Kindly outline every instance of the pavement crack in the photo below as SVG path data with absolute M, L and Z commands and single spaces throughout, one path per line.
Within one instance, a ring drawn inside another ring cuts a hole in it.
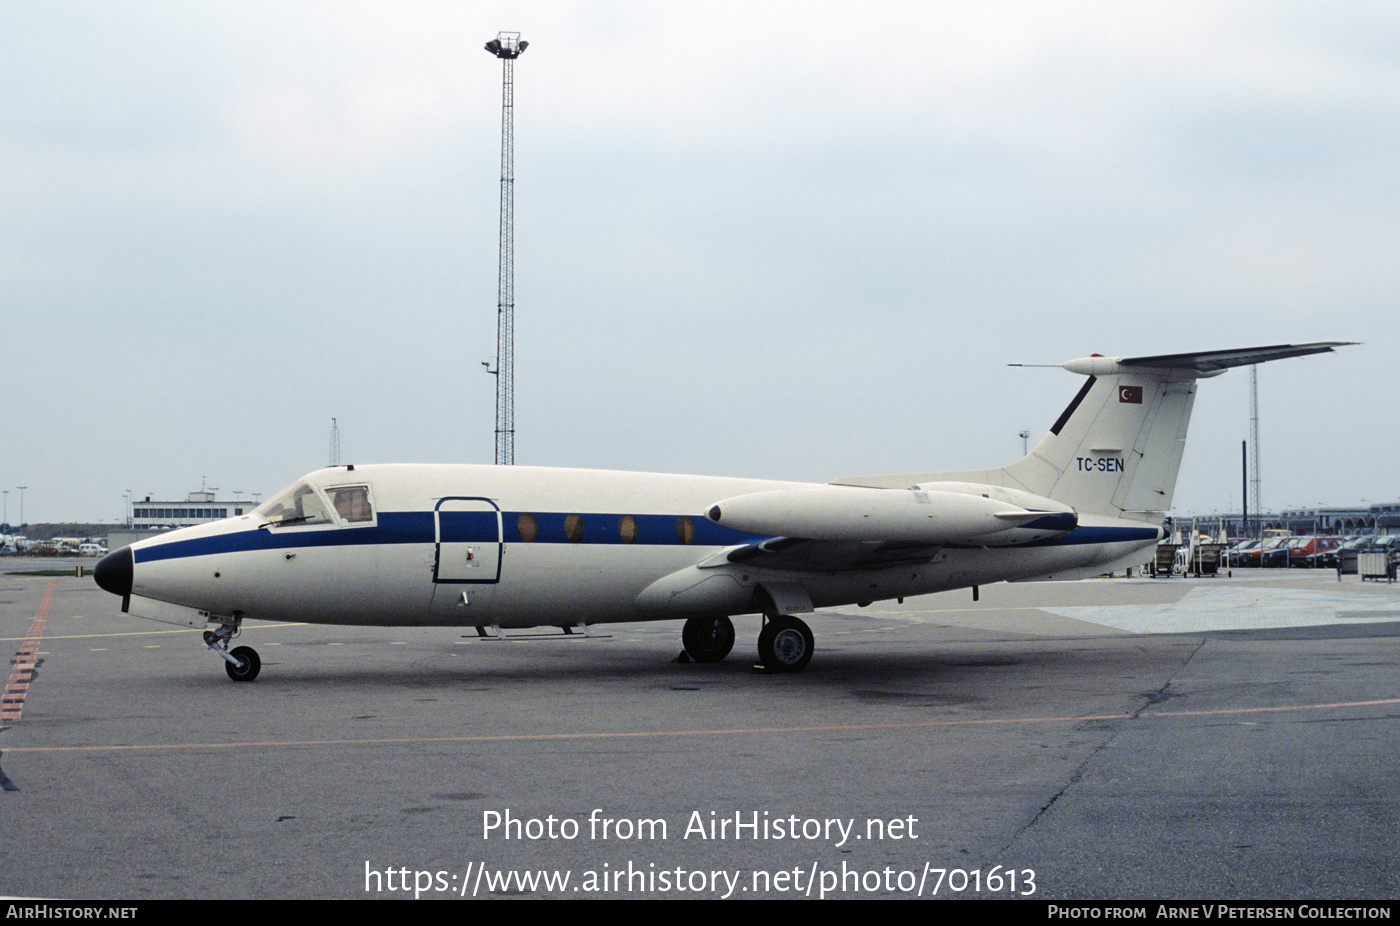
M 1020 837 L 1039 823 L 1065 794 L 1082 781 L 1089 767 L 1101 753 L 1116 741 L 1125 726 L 1116 722 L 1110 728 L 1109 735 L 1083 759 L 1054 794 L 1046 801 L 1026 824 L 1017 830 L 1014 837 L 1001 849 L 1004 855 Z M 1150 706 L 1181 695 L 1173 694 L 1170 689 L 1175 679 L 1195 657 L 1206 643 L 1203 637 L 1185 656 L 1177 667 L 1159 688 L 1142 694 L 1143 701 L 1127 719 L 1127 723 L 1137 720 Z
M 1026 824 L 1017 831 L 1014 838 L 1006 845 L 1002 847 L 1002 855 L 1006 854 L 1014 843 L 1026 832 L 1037 825 L 1042 818 L 1052 809 L 1059 800 L 1082 780 L 1085 771 L 1089 765 L 1117 736 L 1116 730 L 1097 747 L 1079 764 L 1062 785 L 1046 802 Z
M 1143 693 L 1144 702 L 1131 714 L 1130 719 L 1135 720 L 1139 718 L 1145 710 L 1154 705 L 1170 699 L 1183 696 L 1170 691 L 1175 680 L 1184 669 L 1195 657 L 1205 645 L 1205 638 L 1201 638 L 1162 685 L 1156 690 Z

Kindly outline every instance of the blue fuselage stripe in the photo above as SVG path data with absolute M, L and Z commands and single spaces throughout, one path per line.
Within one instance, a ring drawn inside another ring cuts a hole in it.
M 441 523 L 442 542 L 481 543 L 525 543 L 519 532 L 520 512 L 502 512 L 500 536 L 494 511 L 449 511 L 429 512 L 381 512 L 375 525 L 349 526 L 296 524 L 279 528 L 266 527 L 142 546 L 134 550 L 137 563 L 227 553 L 320 547 L 401 544 L 433 544 L 438 541 L 437 518 Z M 637 528 L 635 539 L 628 545 L 621 536 L 621 514 L 582 514 L 583 539 L 571 542 L 565 534 L 566 512 L 532 513 L 538 528 L 533 544 L 684 546 L 678 515 L 633 515 Z M 767 536 L 725 527 L 699 516 L 686 518 L 694 531 L 690 546 L 729 546 L 771 539 Z
M 267 527 L 134 547 L 135 562 L 142 563 L 199 556 L 265 550 L 291 550 L 322 547 L 437 543 L 437 518 L 432 511 L 413 512 L 380 512 L 375 524 L 358 526 L 290 525 L 279 528 Z M 628 544 L 621 535 L 622 515 L 597 513 L 580 515 L 584 526 L 582 540 L 570 542 L 565 533 L 566 512 L 532 513 L 537 525 L 536 538 L 528 543 L 597 546 L 684 546 L 678 515 L 634 515 L 636 538 Z M 519 534 L 520 512 L 501 512 L 501 537 L 498 533 L 495 511 L 440 511 L 442 541 L 466 543 L 527 543 Z M 1061 536 L 1015 546 L 1035 547 L 1140 542 L 1158 539 L 1157 528 L 1079 527 Z M 767 541 L 774 537 L 724 527 L 702 517 L 686 517 L 695 532 L 690 545 L 705 547 L 725 547 Z M 977 544 L 949 544 L 972 547 Z
M 1080 527 L 1060 536 L 997 548 L 1002 549 L 1086 545 L 1120 543 L 1140 543 L 1157 540 L 1159 536 L 1159 529 L 1150 527 L 1136 528 L 1098 526 L 1100 527 Z M 951 545 L 966 548 L 975 548 L 981 545 L 971 543 Z

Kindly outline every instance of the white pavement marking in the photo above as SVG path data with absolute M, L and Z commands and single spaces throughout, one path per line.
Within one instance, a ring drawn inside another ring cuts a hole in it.
M 1235 630 L 1247 630 L 1357 623 L 1379 620 L 1400 621 L 1400 599 L 1389 599 L 1341 586 L 1335 591 L 1258 587 L 1200 586 L 1192 589 L 1178 602 L 1167 604 L 1151 604 L 1067 607 L 1044 607 L 1044 611 L 1133 633 L 1172 633 Z

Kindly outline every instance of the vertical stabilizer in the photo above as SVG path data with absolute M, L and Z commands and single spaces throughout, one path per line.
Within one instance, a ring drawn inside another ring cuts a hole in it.
M 1115 359 L 1097 355 L 1063 364 L 1064 368 L 1089 378 L 1040 443 L 1025 457 L 1001 469 L 934 473 L 908 473 L 841 478 L 835 484 L 893 488 L 938 481 L 968 482 L 1017 488 L 1073 506 L 1079 512 L 1155 522 L 1170 508 L 1198 379 L 1219 374 L 1232 367 L 1324 352 L 1352 342 L 1317 342 L 1305 344 Z
M 1091 358 L 1064 365 L 1090 378 L 1047 435 L 1025 458 L 1005 468 L 1008 477 L 1032 492 L 1073 506 L 1077 511 L 1155 521 L 1170 507 L 1196 390 L 1195 373 L 1169 369 L 1125 367 L 1119 360 Z

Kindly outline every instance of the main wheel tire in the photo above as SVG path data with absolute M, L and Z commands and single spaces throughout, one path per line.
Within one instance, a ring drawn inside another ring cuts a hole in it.
M 233 681 L 252 681 L 259 675 L 261 665 L 259 656 L 253 648 L 241 646 L 234 649 L 229 654 L 239 661 L 238 667 L 226 661 L 225 665 L 227 673 Z
M 780 616 L 766 622 L 758 638 L 758 650 L 760 662 L 768 671 L 787 672 L 796 672 L 806 667 L 811 659 L 814 647 L 814 639 L 809 627 L 802 620 L 789 616 Z
M 725 615 L 716 617 L 693 617 L 687 620 L 682 633 L 683 646 L 691 659 L 697 662 L 715 662 L 723 660 L 731 651 L 735 640 L 735 632 L 731 619 Z

